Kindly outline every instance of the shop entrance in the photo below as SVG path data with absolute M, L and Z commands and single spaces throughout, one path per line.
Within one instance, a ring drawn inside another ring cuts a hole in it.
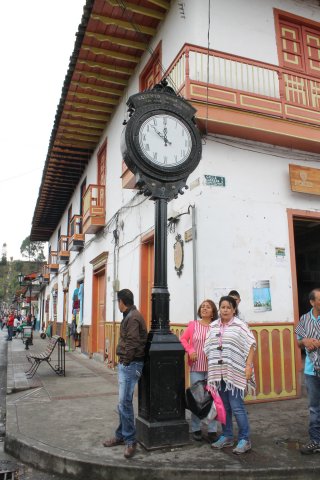
M 308 297 L 311 290 L 315 288 L 320 288 L 320 214 L 312 212 L 299 212 L 294 211 L 292 217 L 292 231 L 294 239 L 294 250 L 296 277 L 296 285 L 295 312 L 295 322 L 303 314 L 307 312 L 311 307 Z

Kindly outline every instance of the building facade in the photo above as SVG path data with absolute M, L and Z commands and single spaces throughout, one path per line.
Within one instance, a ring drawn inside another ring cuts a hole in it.
M 197 109 L 196 119 L 202 135 L 203 146 L 202 161 L 188 179 L 189 190 L 168 205 L 168 277 L 171 329 L 179 335 L 186 324 L 195 317 L 198 304 L 208 297 L 215 301 L 232 289 L 239 290 L 242 300 L 240 308 L 257 338 L 256 370 L 258 391 L 257 400 L 264 401 L 298 396 L 300 392 L 300 354 L 295 345 L 294 324 L 309 307 L 307 295 L 311 289 L 320 286 L 319 239 L 320 223 L 320 7 L 318 1 L 282 0 L 259 2 L 251 0 L 172 0 L 136 0 L 120 2 L 112 0 L 87 0 L 57 112 L 32 225 L 31 239 L 49 242 L 48 262 L 43 271 L 46 283 L 38 300 L 42 323 L 52 323 L 54 331 L 65 337 L 70 345 L 113 366 L 116 361 L 115 348 L 121 317 L 116 305 L 116 291 L 128 287 L 134 292 L 136 302 L 150 326 L 154 249 L 154 203 L 138 192 L 134 176 L 123 163 L 120 150 L 123 121 L 128 118 L 126 102 L 130 95 L 151 87 L 165 77 L 173 88 Z

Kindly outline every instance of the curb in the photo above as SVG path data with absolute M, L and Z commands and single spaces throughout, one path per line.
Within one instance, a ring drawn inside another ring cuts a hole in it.
M 168 478 L 176 480 L 211 480 L 215 479 L 226 480 L 244 479 L 249 480 L 291 480 L 320 479 L 320 468 L 306 466 L 297 468 L 287 467 L 283 468 L 251 469 L 253 468 L 238 470 L 231 468 L 220 469 L 196 468 L 192 467 L 186 468 L 174 468 L 163 466 L 159 467 L 135 465 L 133 460 L 123 460 L 124 464 L 128 461 L 128 465 L 121 465 L 117 462 L 103 463 L 96 459 L 83 454 L 82 460 L 71 454 L 67 455 L 53 447 L 50 452 L 38 442 L 31 444 L 24 439 L 9 435 L 5 436 L 5 451 L 13 455 L 23 462 L 29 464 L 38 469 L 62 475 L 67 475 L 82 480 L 125 480 L 168 480 Z

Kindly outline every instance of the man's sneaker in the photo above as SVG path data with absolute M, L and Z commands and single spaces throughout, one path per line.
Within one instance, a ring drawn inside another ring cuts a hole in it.
M 211 447 L 214 449 L 221 449 L 225 447 L 230 447 L 234 445 L 234 442 L 232 438 L 229 438 L 222 435 L 217 441 L 211 444 Z
M 320 443 L 318 443 L 314 441 L 310 441 L 310 442 L 306 444 L 301 446 L 300 451 L 303 454 L 307 454 L 320 453 Z
M 135 455 L 136 451 L 136 443 L 132 443 L 134 444 L 127 444 L 125 447 L 124 453 L 124 457 L 128 459 L 133 457 Z
M 247 452 L 251 450 L 251 442 L 247 440 L 243 439 L 239 441 L 236 447 L 236 448 L 233 449 L 233 453 L 239 455 Z
M 113 447 L 124 444 L 124 440 L 123 439 L 115 438 L 117 437 L 113 437 L 109 439 L 104 441 L 103 444 L 104 447 Z

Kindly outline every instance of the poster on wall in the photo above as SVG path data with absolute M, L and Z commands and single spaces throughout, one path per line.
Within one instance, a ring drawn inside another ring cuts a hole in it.
M 287 261 L 286 254 L 286 249 L 283 247 L 275 247 L 275 253 L 276 265 L 278 266 L 282 266 L 282 265 L 286 266 Z
M 261 280 L 253 283 L 253 303 L 255 312 L 263 312 L 272 310 L 271 301 L 270 280 Z

